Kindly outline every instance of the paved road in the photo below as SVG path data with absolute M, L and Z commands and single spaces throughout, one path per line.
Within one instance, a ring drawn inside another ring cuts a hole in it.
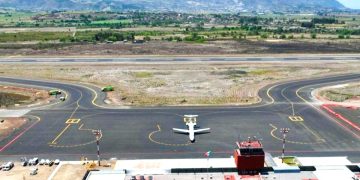
M 212 149 L 215 157 L 227 157 L 231 155 L 237 140 L 243 140 L 255 136 L 262 140 L 265 150 L 275 155 L 279 155 L 282 147 L 279 129 L 286 127 L 291 128 L 288 138 L 287 150 L 289 155 L 324 156 L 332 155 L 347 156 L 356 161 L 360 161 L 360 132 L 344 125 L 339 121 L 331 117 L 313 103 L 310 94 L 312 89 L 323 86 L 343 82 L 360 80 L 360 74 L 349 74 L 338 76 L 289 82 L 264 88 L 259 93 L 263 101 L 256 105 L 244 107 L 160 107 L 138 108 L 109 108 L 101 102 L 106 96 L 96 88 L 77 84 L 67 84 L 56 82 L 17 79 L 1 77 L 0 82 L 17 83 L 27 85 L 50 87 L 62 89 L 67 95 L 66 101 L 35 109 L 25 116 L 32 118 L 32 125 L 20 136 L 15 135 L 0 143 L 0 159 L 11 159 L 23 156 L 33 156 L 58 158 L 72 160 L 76 160 L 83 156 L 90 158 L 96 158 L 96 147 L 92 130 L 102 129 L 101 146 L 101 153 L 104 158 L 116 157 L 120 159 L 143 158 L 201 158 L 204 152 Z M 211 127 L 211 133 L 196 136 L 196 144 L 189 143 L 187 135 L 173 133 L 171 129 L 175 127 L 181 128 L 185 126 L 182 119 L 183 114 L 199 114 L 198 123 L 201 127 Z
M 345 61 L 360 61 L 360 55 L 315 55 L 307 56 L 303 55 L 281 56 L 260 56 L 255 57 L 224 57 L 208 56 L 190 57 L 186 56 L 182 57 L 169 57 L 165 56 L 153 57 L 135 57 L 113 58 L 21 58 L 17 57 L 9 58 L 0 58 L 0 63 L 39 63 L 43 62 L 52 63 L 65 63 L 88 62 L 98 62 L 102 63 L 107 62 L 192 62 L 196 61 L 207 62 L 230 61 L 228 62 L 237 61 L 340 61 L 338 60 Z

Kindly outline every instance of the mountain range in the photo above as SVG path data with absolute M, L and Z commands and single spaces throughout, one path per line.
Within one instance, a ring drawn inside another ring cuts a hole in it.
M 136 10 L 143 11 L 151 11 L 162 12 L 166 11 L 187 12 L 223 12 L 256 11 L 260 12 L 273 11 L 309 11 L 332 10 L 339 10 L 346 9 L 343 5 L 336 0 L 0 0 L 0 8 L 8 8 L 26 10 L 37 10 L 41 11 L 46 10 L 93 10 L 100 11 L 104 10 L 125 11 L 132 11 Z

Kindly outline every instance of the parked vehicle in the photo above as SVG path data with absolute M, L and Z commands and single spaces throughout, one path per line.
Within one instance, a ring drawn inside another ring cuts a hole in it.
M 50 167 L 54 165 L 54 161 L 51 160 L 49 164 Z
M 55 165 L 59 165 L 60 164 L 60 160 L 58 159 L 57 158 L 54 162 Z
M 12 169 L 14 167 L 14 163 L 12 162 L 8 162 L 2 166 L 2 170 L 4 171 L 8 171 Z
M 37 165 L 39 163 L 39 159 L 36 157 L 32 159 L 30 159 L 28 164 L 30 165 L 28 166 L 33 165 Z
M 45 162 L 44 166 L 45 165 L 49 165 L 50 164 L 50 160 L 48 159 L 46 159 Z
M 34 167 L 35 168 L 31 168 L 30 170 L 30 172 L 31 170 L 30 175 L 36 175 L 38 172 L 38 168 Z
M 21 163 L 22 166 L 27 166 L 28 165 L 28 161 L 26 157 L 23 157 L 20 159 Z
M 61 91 L 59 90 L 54 89 L 49 91 L 49 95 L 57 95 L 61 94 Z
M 114 87 L 110 85 L 109 86 L 103 87 L 102 90 L 104 92 L 114 91 Z
M 28 165 L 28 161 L 24 161 L 22 162 L 21 163 L 22 166 L 27 166 Z
M 45 159 L 41 159 L 39 162 L 39 165 L 44 165 L 45 163 Z

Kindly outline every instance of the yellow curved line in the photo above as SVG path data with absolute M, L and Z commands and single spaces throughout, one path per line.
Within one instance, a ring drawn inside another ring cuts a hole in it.
M 275 85 L 271 87 L 267 90 L 267 95 L 271 100 L 270 104 L 272 104 L 276 101 L 274 99 L 270 94 L 271 89 L 272 89 L 280 84 L 276 84 L 278 85 Z
M 154 131 L 150 133 L 149 133 L 148 137 L 151 142 L 161 145 L 170 146 L 186 146 L 191 145 L 191 142 L 189 142 L 185 144 L 172 144 L 160 142 L 153 139 L 152 136 L 156 133 L 161 132 L 161 128 L 160 125 L 157 125 L 158 130 Z
M 98 96 L 97 92 L 93 89 L 87 86 L 83 85 L 77 84 L 79 86 L 87 89 L 93 92 L 94 94 L 94 98 L 93 98 L 91 103 L 96 106 L 102 108 L 108 108 L 97 104 L 95 103 L 97 102 L 95 102 Z
M 296 90 L 296 96 L 298 97 L 305 102 L 309 104 L 310 104 L 308 101 L 301 96 L 299 95 L 299 91 L 304 88 L 308 86 L 312 86 L 311 85 L 307 85 L 307 86 L 300 87 L 300 88 Z
M 296 141 L 286 140 L 286 142 L 294 144 L 318 144 L 325 143 L 325 140 L 323 139 L 318 139 L 318 141 L 316 142 L 304 142 Z M 269 124 L 273 129 L 271 130 L 270 135 L 274 138 L 280 141 L 283 141 L 283 139 L 276 136 L 275 136 L 274 132 L 275 134 L 275 132 L 278 128 L 275 126 L 271 124 Z
M 92 140 L 94 141 L 90 141 L 85 143 L 70 145 L 63 145 L 49 144 L 49 146 L 59 148 L 70 148 L 83 146 L 88 145 L 94 143 L 96 143 L 97 140 Z M 81 124 L 79 128 L 78 129 L 78 130 L 85 131 L 92 131 L 96 129 L 83 129 L 81 128 L 85 125 L 83 124 Z M 102 133 L 101 133 L 99 137 L 99 140 L 101 140 L 103 136 Z

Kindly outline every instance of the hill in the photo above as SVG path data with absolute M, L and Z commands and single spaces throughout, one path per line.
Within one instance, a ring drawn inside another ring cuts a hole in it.
M 12 8 L 26 10 L 103 10 L 126 11 L 132 10 L 149 11 L 159 11 L 196 12 L 221 12 L 225 13 L 228 12 L 251 11 L 308 11 L 331 10 L 340 10 L 346 8 L 336 0 L 165 0 L 117 0 L 0 0 L 0 7 L 5 8 Z

